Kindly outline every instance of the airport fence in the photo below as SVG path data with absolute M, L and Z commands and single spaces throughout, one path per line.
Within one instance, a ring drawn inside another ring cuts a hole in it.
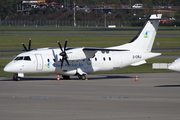
M 56 21 L 54 20 L 2 20 L 4 21 L 0 21 L 0 25 L 9 26 L 25 26 L 23 27 L 28 26 L 54 26 L 58 27 L 63 26 L 74 26 L 74 21 L 60 20 Z M 110 25 L 116 25 L 118 27 L 131 26 L 131 22 L 127 21 L 76 21 L 76 26 L 80 27 L 84 26 L 85 27 L 103 27 L 107 26 L 106 27 Z

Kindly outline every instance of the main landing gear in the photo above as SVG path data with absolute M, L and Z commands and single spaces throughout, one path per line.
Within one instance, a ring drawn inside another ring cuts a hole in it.
M 78 75 L 79 80 L 88 80 L 85 74 L 81 75 Z M 66 80 L 70 80 L 70 76 L 62 75 L 63 79 Z
M 86 75 L 78 75 L 79 80 L 87 80 Z

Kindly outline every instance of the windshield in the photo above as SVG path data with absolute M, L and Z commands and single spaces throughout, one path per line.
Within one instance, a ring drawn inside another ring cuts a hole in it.
M 28 56 L 19 56 L 14 59 L 15 60 L 17 61 L 22 60 L 31 61 L 31 58 Z
M 14 59 L 18 61 L 19 60 L 23 60 L 23 59 L 22 55 L 21 57 L 17 57 Z

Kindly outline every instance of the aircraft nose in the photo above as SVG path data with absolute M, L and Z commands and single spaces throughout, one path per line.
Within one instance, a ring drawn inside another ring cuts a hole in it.
M 6 72 L 10 72 L 11 71 L 11 67 L 8 65 L 7 64 L 4 68 L 5 73 Z
M 9 73 L 13 73 L 13 69 L 15 66 L 14 62 L 13 61 L 9 62 L 4 68 L 4 71 Z
M 180 68 L 180 66 L 178 66 L 172 63 L 172 64 L 168 66 L 168 69 L 174 71 L 178 71 Z

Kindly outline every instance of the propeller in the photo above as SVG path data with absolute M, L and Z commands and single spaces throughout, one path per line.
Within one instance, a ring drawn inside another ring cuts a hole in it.
M 23 47 L 24 47 L 25 51 L 30 51 L 31 49 L 31 37 L 29 40 L 28 50 L 26 47 L 24 44 L 25 43 L 22 43 Z
M 67 44 L 67 40 L 66 39 L 64 46 L 64 50 L 63 50 L 59 41 L 58 42 L 59 47 L 61 51 L 62 52 L 58 55 L 62 56 L 61 66 L 61 70 L 63 65 L 64 59 L 66 61 L 69 67 L 70 69 L 70 67 L 69 63 L 67 59 L 66 48 Z

